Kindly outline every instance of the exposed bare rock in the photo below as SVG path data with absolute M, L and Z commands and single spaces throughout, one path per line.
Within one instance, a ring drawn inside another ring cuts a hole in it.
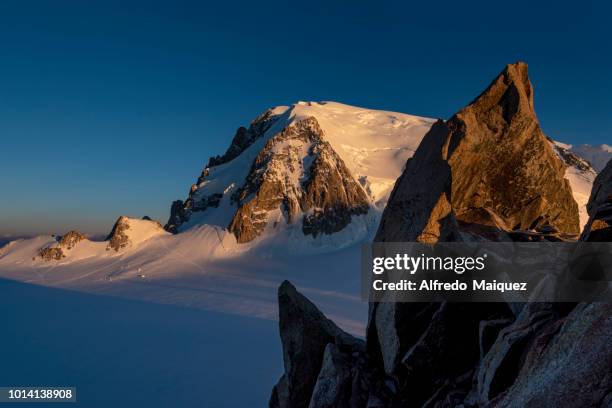
M 612 390 L 612 343 L 609 338 L 612 331 L 612 306 L 604 303 L 579 304 L 563 321 L 554 326 L 557 332 L 545 331 L 540 333 L 526 357 L 526 362 L 514 383 L 509 389 L 492 401 L 490 405 L 498 408 L 552 406 L 572 408 L 591 407 L 600 406 Z
M 229 226 L 229 230 L 235 234 L 238 242 L 249 242 L 261 234 L 268 223 L 270 211 L 281 210 L 288 223 L 296 222 L 302 214 L 306 214 L 302 221 L 304 234 L 316 236 L 324 233 L 328 234 L 339 231 L 349 224 L 352 216 L 366 213 L 370 207 L 364 190 L 354 179 L 342 160 L 324 138 L 323 132 L 314 116 L 292 124 L 270 139 L 255 159 L 245 183 L 233 198 L 238 204 L 238 208 Z
M 506 336 L 500 335 L 497 343 L 509 345 L 510 333 L 524 333 L 515 341 L 514 350 L 492 350 L 484 361 L 478 379 L 481 405 L 487 403 L 496 407 L 507 407 L 522 406 L 526 407 L 555 406 L 571 407 L 604 406 L 612 390 L 612 344 L 609 340 L 612 329 L 612 306 L 602 303 L 580 303 L 567 316 L 555 314 L 551 305 L 541 304 L 531 304 L 526 307 L 516 323 L 509 327 Z M 611 241 L 612 237 L 609 233 L 609 223 L 604 218 L 609 215 L 610 195 L 612 191 L 612 163 L 596 178 L 588 206 L 590 218 L 581 239 L 587 241 Z M 487 396 L 487 378 L 494 378 L 486 371 L 504 379 L 503 387 L 491 388 Z M 512 375 L 508 376 L 508 369 L 498 364 L 491 364 L 495 361 L 515 362 Z M 597 229 L 598 222 L 603 219 L 607 226 Z M 573 305 L 564 305 L 570 309 Z
M 348 404 L 350 387 L 348 383 L 352 383 L 352 360 L 364 350 L 363 343 L 344 332 L 322 314 L 311 302 L 298 292 L 288 281 L 284 281 L 278 289 L 279 311 L 279 324 L 282 344 L 285 373 L 273 391 L 269 406 L 296 408 L 301 407 L 323 407 L 331 401 L 343 401 Z M 310 403 L 316 386 L 317 399 Z M 330 378 L 336 374 L 340 376 L 336 378 Z M 350 406 L 348 405 L 330 405 L 334 406 Z M 334 346 L 328 349 L 329 344 Z
M 443 399 L 454 393 L 456 398 L 460 393 L 464 398 L 470 386 L 471 374 L 464 380 L 465 373 L 472 373 L 480 357 L 479 338 L 479 325 L 481 321 L 507 317 L 512 314 L 504 303 L 493 303 L 486 305 L 467 303 L 440 303 L 428 326 L 418 339 L 402 357 L 401 365 L 395 372 L 400 385 L 399 397 L 403 404 L 422 404 L 428 401 L 432 403 L 437 392 L 442 387 L 446 388 Z M 439 392 L 435 400 L 441 399 Z
M 66 257 L 66 251 L 68 251 L 75 247 L 80 241 L 88 239 L 85 235 L 77 231 L 73 230 L 60 237 L 57 237 L 57 243 L 47 247 L 41 248 L 39 252 L 39 256 L 46 261 L 55 260 L 59 260 Z
M 413 158 L 409 159 L 403 173 L 396 183 L 384 212 L 375 241 L 384 242 L 416 241 L 431 242 L 453 240 L 459 239 L 457 224 L 450 205 L 451 189 L 451 169 L 440 153 L 444 146 L 447 135 L 446 126 L 442 121 L 438 121 L 432 127 L 417 150 Z
M 479 339 L 480 357 L 482 360 L 490 350 L 496 340 L 502 329 L 512 323 L 512 319 L 505 318 L 503 319 L 483 320 L 480 322 L 479 333 Z
M 426 242 L 445 240 L 448 235 L 455 236 L 454 219 L 461 225 L 482 226 L 484 235 L 489 230 L 533 230 L 544 227 L 551 228 L 563 234 L 575 234 L 579 233 L 578 208 L 573 198 L 569 183 L 564 177 L 565 166 L 553 151 L 548 140 L 541 130 L 533 106 L 533 91 L 528 76 L 526 63 L 518 63 L 508 66 L 478 98 L 445 122 L 439 121 L 425 137 L 396 185 L 377 234 L 377 241 L 410 241 L 419 240 Z
M 178 232 L 178 228 L 187 218 L 185 213 L 184 202 L 181 200 L 174 200 L 171 206 L 170 216 L 168 221 L 164 227 L 168 232 L 174 233 Z
M 587 206 L 587 210 L 589 214 L 589 220 L 581 236 L 581 240 L 588 241 L 612 241 L 612 159 L 596 178 L 593 187 Z
M 336 344 L 330 343 L 326 346 L 323 358 L 322 366 L 316 381 L 310 401 L 309 408 L 350 408 L 355 405 L 350 405 L 354 363 L 352 361 L 352 355 L 347 353 L 343 353 Z
M 107 239 L 109 242 L 106 249 L 113 249 L 117 251 L 129 245 L 129 238 L 126 232 L 129 228 L 129 224 L 128 217 L 122 216 L 116 221 Z
M 53 246 L 54 247 L 49 247 L 41 248 L 39 252 L 39 255 L 43 260 L 48 261 L 55 260 L 59 260 L 65 257 L 63 250 L 59 247 Z
M 492 399 L 507 389 L 516 379 L 523 363 L 526 351 L 533 342 L 539 330 L 546 325 L 554 323 L 556 315 L 550 304 L 540 303 L 528 303 L 522 310 L 515 322 L 502 329 L 494 342 L 483 356 L 476 375 L 476 387 L 471 396 L 471 402 L 480 405 L 485 405 Z
M 85 235 L 75 230 L 72 230 L 62 236 L 59 242 L 60 246 L 68 250 L 72 249 L 78 243 L 83 240 L 86 240 L 87 238 Z

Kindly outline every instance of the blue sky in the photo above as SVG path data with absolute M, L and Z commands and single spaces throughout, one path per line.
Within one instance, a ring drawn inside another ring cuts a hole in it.
M 151 216 L 166 222 L 171 200 L 185 197 L 209 156 L 224 152 L 236 129 L 268 107 L 303 100 L 336 100 L 344 103 L 434 117 L 448 117 L 475 97 L 508 62 L 526 60 L 535 88 L 536 109 L 546 134 L 569 143 L 612 143 L 612 37 L 607 19 L 612 10 L 602 2 L 576 2 L 573 7 L 557 2 L 525 2 L 361 2 L 208 2 L 18 1 L 0 3 L 0 236 L 66 231 L 74 227 L 95 234 L 108 232 L 118 215 Z

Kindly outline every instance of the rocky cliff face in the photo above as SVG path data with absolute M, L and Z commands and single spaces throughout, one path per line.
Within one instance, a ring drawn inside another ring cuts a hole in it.
M 463 238 L 472 233 L 490 238 L 489 231 L 535 230 L 545 228 L 574 235 L 579 233 L 578 210 L 568 181 L 564 178 L 565 166 L 555 153 L 540 128 L 533 106 L 533 90 L 528 76 L 526 63 L 518 63 L 508 66 L 478 98 L 447 121 L 438 121 L 424 138 L 412 159 L 408 161 L 405 172 L 398 181 L 382 219 L 377 236 L 378 241 L 431 241 Z M 466 226 L 460 235 L 457 226 Z
M 341 230 L 349 224 L 352 216 L 367 213 L 369 206 L 367 196 L 363 189 L 354 179 L 342 160 L 326 141 L 316 119 L 311 117 L 291 125 L 270 139 L 257 156 L 246 179 L 246 183 L 233 195 L 238 208 L 229 226 L 229 230 L 234 233 L 239 242 L 248 242 L 261 234 L 268 223 L 268 213 L 277 210 L 283 211 L 288 223 L 301 221 L 304 234 L 316 236 L 323 233 L 330 234 Z

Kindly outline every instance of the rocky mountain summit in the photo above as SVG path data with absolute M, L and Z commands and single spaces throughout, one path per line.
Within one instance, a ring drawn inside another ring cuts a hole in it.
M 612 342 L 612 306 L 604 303 L 402 303 L 370 303 L 365 349 L 355 348 L 334 358 L 323 357 L 328 347 L 334 348 L 336 337 L 324 333 L 311 319 L 319 319 L 327 328 L 329 320 L 312 311 L 316 308 L 285 282 L 279 291 L 280 330 L 284 353 L 285 373 L 272 395 L 270 407 L 316 407 L 339 406 L 378 408 L 387 407 L 565 407 L 610 406 L 612 402 Z M 564 178 L 571 157 L 564 159 L 540 130 L 533 108 L 533 90 L 528 78 L 526 64 L 519 63 L 508 66 L 483 94 L 448 121 L 438 121 L 427 134 L 395 185 L 376 236 L 382 242 L 413 241 L 432 243 L 446 241 L 482 240 L 495 241 L 576 239 L 579 230 L 577 205 L 573 198 L 569 181 Z M 609 240 L 612 162 L 597 178 L 589 199 L 589 221 L 581 239 L 595 241 Z M 304 365 L 304 351 L 312 357 L 308 370 L 300 374 L 304 386 L 297 395 L 287 384 L 294 366 Z M 318 340 L 316 348 L 297 348 L 295 339 L 307 334 Z M 313 391 L 319 388 L 319 378 L 331 378 L 335 380 L 325 382 L 326 396 L 323 400 Z M 309 307 L 294 307 L 297 302 Z
M 565 177 L 566 167 L 553 150 L 548 140 L 541 130 L 534 110 L 533 89 L 528 77 L 527 64 L 517 63 L 507 67 L 478 98 L 447 121 L 438 121 L 426 135 L 395 187 L 376 236 L 379 241 L 416 241 L 428 242 L 470 239 L 469 235 L 502 240 L 509 238 L 502 231 L 552 230 L 569 235 L 577 235 L 580 231 L 578 210 L 569 182 Z

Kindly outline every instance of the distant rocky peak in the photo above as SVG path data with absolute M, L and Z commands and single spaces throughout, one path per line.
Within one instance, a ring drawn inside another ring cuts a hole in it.
M 44 247 L 39 250 L 38 254 L 44 261 L 59 260 L 66 257 L 67 252 L 71 250 L 80 242 L 88 239 L 85 235 L 75 230 L 72 230 L 61 236 L 56 236 L 56 243 Z
M 142 242 L 155 236 L 167 234 L 167 233 L 158 221 L 152 220 L 148 217 L 142 219 L 132 218 L 125 216 L 120 216 L 114 225 L 110 233 L 106 239 L 108 241 L 107 250 L 113 250 L 117 252 L 123 249 Z

